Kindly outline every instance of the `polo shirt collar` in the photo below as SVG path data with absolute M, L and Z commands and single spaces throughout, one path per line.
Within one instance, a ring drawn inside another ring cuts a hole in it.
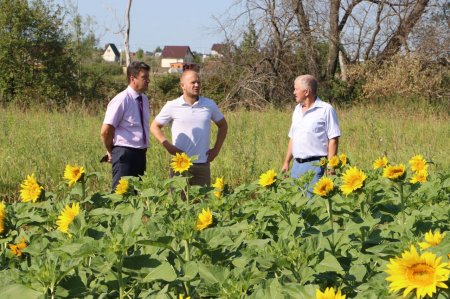
M 184 99 L 182 94 L 177 100 L 177 103 L 181 106 L 185 105 L 190 106 L 192 105 L 189 105 Z M 202 102 L 202 98 L 200 95 L 198 99 L 192 106 L 196 105 L 200 105 L 203 101 Z

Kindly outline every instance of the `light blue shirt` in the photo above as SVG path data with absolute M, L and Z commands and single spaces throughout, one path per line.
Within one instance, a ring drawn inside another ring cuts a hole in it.
M 315 156 L 328 156 L 328 141 L 333 138 L 340 136 L 340 132 L 337 115 L 335 111 L 331 105 L 322 101 L 317 97 L 312 107 L 310 107 L 307 111 L 303 112 L 300 104 L 296 106 L 293 114 L 291 127 L 288 135 L 292 142 L 292 154 L 294 158 L 301 158 L 303 159 Z

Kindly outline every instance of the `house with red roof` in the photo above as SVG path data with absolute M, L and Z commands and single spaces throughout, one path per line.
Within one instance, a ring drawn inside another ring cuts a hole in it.
M 162 52 L 161 57 L 161 67 L 164 68 L 170 68 L 171 64 L 178 63 L 190 63 L 194 61 L 194 56 L 189 46 L 165 46 Z

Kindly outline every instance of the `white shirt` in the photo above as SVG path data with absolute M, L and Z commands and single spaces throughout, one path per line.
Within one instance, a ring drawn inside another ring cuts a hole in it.
M 111 125 L 115 128 L 115 132 L 113 142 L 113 146 L 123 146 L 135 148 L 148 148 L 149 132 L 149 125 L 150 111 L 148 99 L 144 94 L 140 94 L 128 85 L 127 89 L 118 94 L 109 102 L 103 123 Z M 143 106 L 143 119 L 144 129 L 142 126 L 139 104 L 136 98 L 140 95 L 142 96 Z M 145 130 L 145 135 L 147 140 L 143 140 L 143 130 Z
M 303 159 L 315 156 L 327 156 L 328 152 L 328 141 L 333 138 L 341 136 L 336 112 L 331 105 L 322 101 L 317 97 L 312 107 L 303 113 L 300 103 L 296 106 L 292 117 L 292 124 L 288 135 L 292 142 L 292 154 L 294 158 L 301 158 Z
M 161 125 L 171 124 L 172 142 L 175 146 L 185 152 L 190 157 L 195 155 L 199 156 L 195 163 L 203 163 L 207 162 L 207 157 L 206 153 L 210 147 L 210 136 L 211 120 L 216 123 L 224 118 L 218 107 L 213 100 L 201 96 L 192 106 L 185 102 L 183 96 L 174 100 L 167 102 L 155 119 Z

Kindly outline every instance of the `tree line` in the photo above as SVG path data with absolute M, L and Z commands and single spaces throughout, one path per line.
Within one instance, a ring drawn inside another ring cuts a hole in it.
M 204 80 L 204 92 L 227 107 L 261 108 L 268 105 L 281 106 L 292 101 L 292 82 L 297 75 L 307 73 L 314 75 L 321 83 L 321 96 L 330 101 L 349 103 L 358 99 L 374 99 L 392 96 L 422 97 L 448 100 L 450 40 L 449 3 L 443 0 L 235 0 L 233 13 L 216 20 L 224 35 L 222 56 L 199 62 Z M 0 0 L 0 102 L 28 104 L 36 102 L 64 105 L 71 101 L 93 102 L 110 97 L 125 84 L 120 66 L 102 62 L 91 18 L 82 18 L 74 5 L 58 6 L 51 0 Z M 173 75 L 162 75 L 154 80 L 153 97 L 161 100 L 176 93 L 177 85 Z

